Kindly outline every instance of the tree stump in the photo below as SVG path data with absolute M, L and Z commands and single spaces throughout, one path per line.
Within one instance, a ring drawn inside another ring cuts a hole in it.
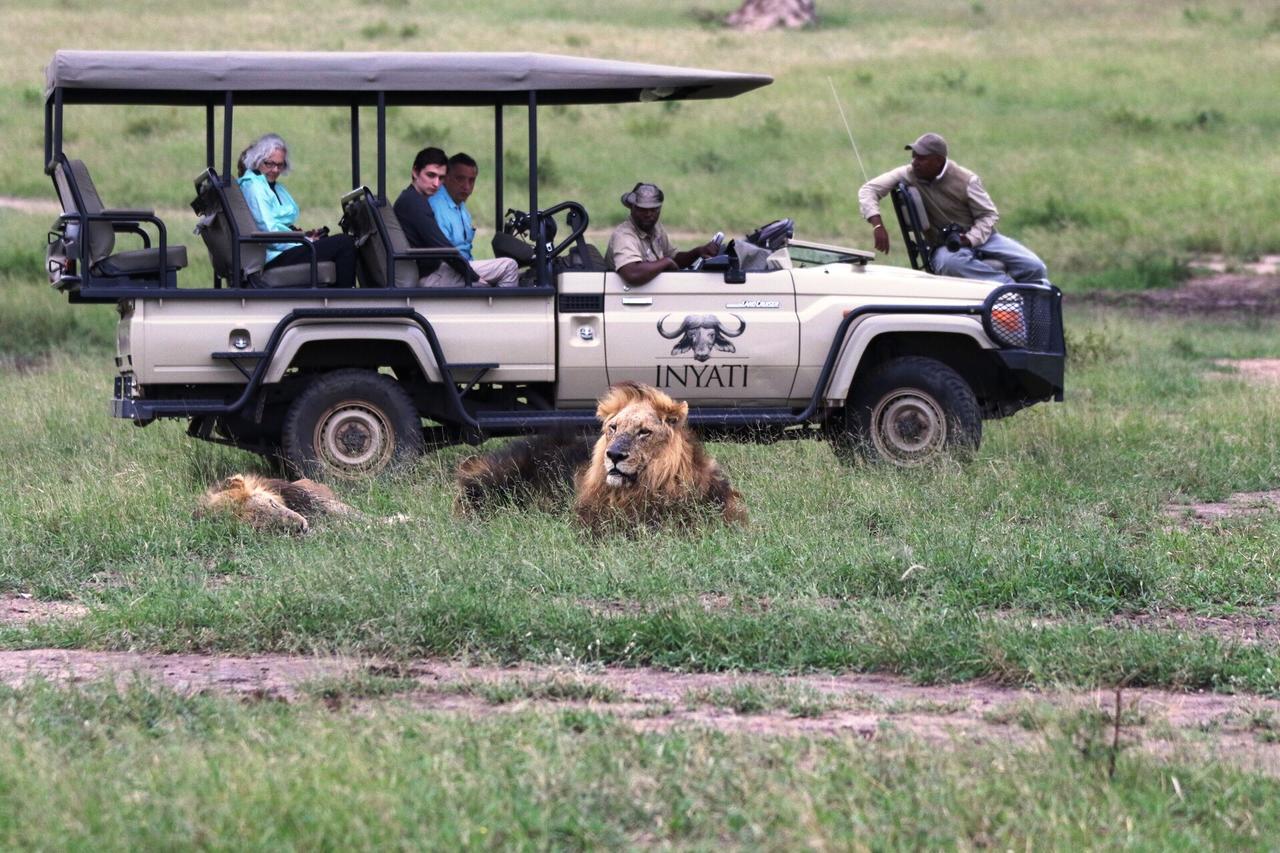
M 745 31 L 763 31 L 776 27 L 797 28 L 811 25 L 816 22 L 815 0 L 745 0 L 740 8 L 726 17 L 725 22 L 728 26 Z

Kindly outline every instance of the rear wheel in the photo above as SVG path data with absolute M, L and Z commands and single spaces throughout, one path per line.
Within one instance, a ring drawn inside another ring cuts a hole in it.
M 852 390 L 846 407 L 845 436 L 865 457 L 902 466 L 919 465 L 948 452 L 966 454 L 977 449 L 981 440 L 982 423 L 977 401 L 968 383 L 950 367 L 934 359 L 913 356 L 893 359 L 878 367 Z
M 408 394 L 392 377 L 366 370 L 345 369 L 322 374 L 311 381 L 289 407 L 282 429 L 281 457 L 292 475 L 314 479 L 356 479 L 370 477 L 420 455 L 424 445 L 421 420 Z

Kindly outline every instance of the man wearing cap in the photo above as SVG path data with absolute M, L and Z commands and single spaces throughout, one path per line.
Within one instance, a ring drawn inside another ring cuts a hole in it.
M 955 223 L 965 229 L 958 250 L 952 252 L 944 244 L 935 249 L 932 259 L 933 268 L 939 274 L 1005 283 L 1024 282 L 1047 282 L 1047 270 L 1042 260 L 1019 242 L 996 232 L 998 211 L 976 174 L 948 159 L 948 147 L 944 138 L 935 133 L 925 133 L 904 148 L 912 152 L 911 163 L 876 177 L 862 186 L 858 195 L 861 215 L 872 225 L 875 249 L 883 253 L 890 251 L 889 235 L 880 215 L 879 203 L 901 180 L 918 189 L 930 222 L 927 236 L 932 243 L 939 243 L 938 226 Z M 985 259 L 998 260 L 1004 267 L 1004 273 L 986 263 Z
M 617 271 L 628 285 L 635 286 L 646 284 L 662 272 L 684 268 L 700 257 L 709 257 L 717 254 L 718 246 L 713 241 L 688 251 L 676 252 L 665 231 L 658 222 L 664 197 L 663 192 L 654 184 L 641 182 L 621 197 L 622 204 L 630 209 L 630 215 L 613 231 L 605 256 L 606 267 Z

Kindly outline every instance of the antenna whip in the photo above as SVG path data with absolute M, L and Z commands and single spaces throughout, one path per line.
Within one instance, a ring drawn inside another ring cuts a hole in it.
M 828 82 L 841 117 L 843 122 L 856 158 L 864 177 L 864 183 L 869 181 L 869 177 L 864 166 L 857 148 L 850 126 L 835 88 L 830 76 L 828 76 Z

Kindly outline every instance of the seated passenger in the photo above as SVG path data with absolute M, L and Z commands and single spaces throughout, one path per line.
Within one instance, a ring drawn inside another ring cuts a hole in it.
M 254 220 L 261 231 L 298 231 L 296 224 L 300 211 L 296 202 L 279 181 L 290 169 L 287 145 L 278 134 L 266 134 L 250 145 L 240 157 L 244 170 L 238 182 Z M 270 244 L 266 254 L 266 268 L 310 263 L 314 246 L 316 262 L 332 261 L 335 266 L 337 287 L 355 287 L 356 251 L 353 239 L 347 235 L 328 236 L 328 228 L 308 230 L 305 235 L 311 246 L 295 243 Z
M 610 239 L 605 257 L 606 266 L 617 271 L 627 284 L 633 286 L 646 284 L 662 272 L 681 269 L 688 266 L 700 257 L 712 257 L 720 250 L 718 244 L 713 241 L 687 251 L 677 252 L 658 220 L 665 195 L 655 184 L 641 182 L 621 197 L 621 201 L 630 211 L 630 215 L 614 231 Z
M 410 245 L 415 248 L 457 249 L 440 228 L 430 202 L 431 197 L 436 194 L 447 171 L 447 157 L 441 149 L 429 146 L 418 153 L 411 168 L 411 183 L 396 199 L 393 208 Z M 502 274 L 497 281 L 485 281 L 473 263 L 460 256 L 417 260 L 422 285 L 428 287 L 463 287 L 479 283 L 489 285 L 512 286 L 516 284 L 515 275 Z M 516 270 L 515 262 L 511 261 L 510 270 Z
M 509 257 L 490 260 L 474 260 L 472 250 L 475 231 L 466 202 L 474 189 L 478 171 L 476 161 L 467 154 L 458 152 L 447 160 L 447 171 L 442 181 L 444 192 L 428 193 L 429 201 L 440 229 L 453 246 L 459 249 L 483 282 L 490 285 L 503 287 L 516 285 L 519 265 Z

